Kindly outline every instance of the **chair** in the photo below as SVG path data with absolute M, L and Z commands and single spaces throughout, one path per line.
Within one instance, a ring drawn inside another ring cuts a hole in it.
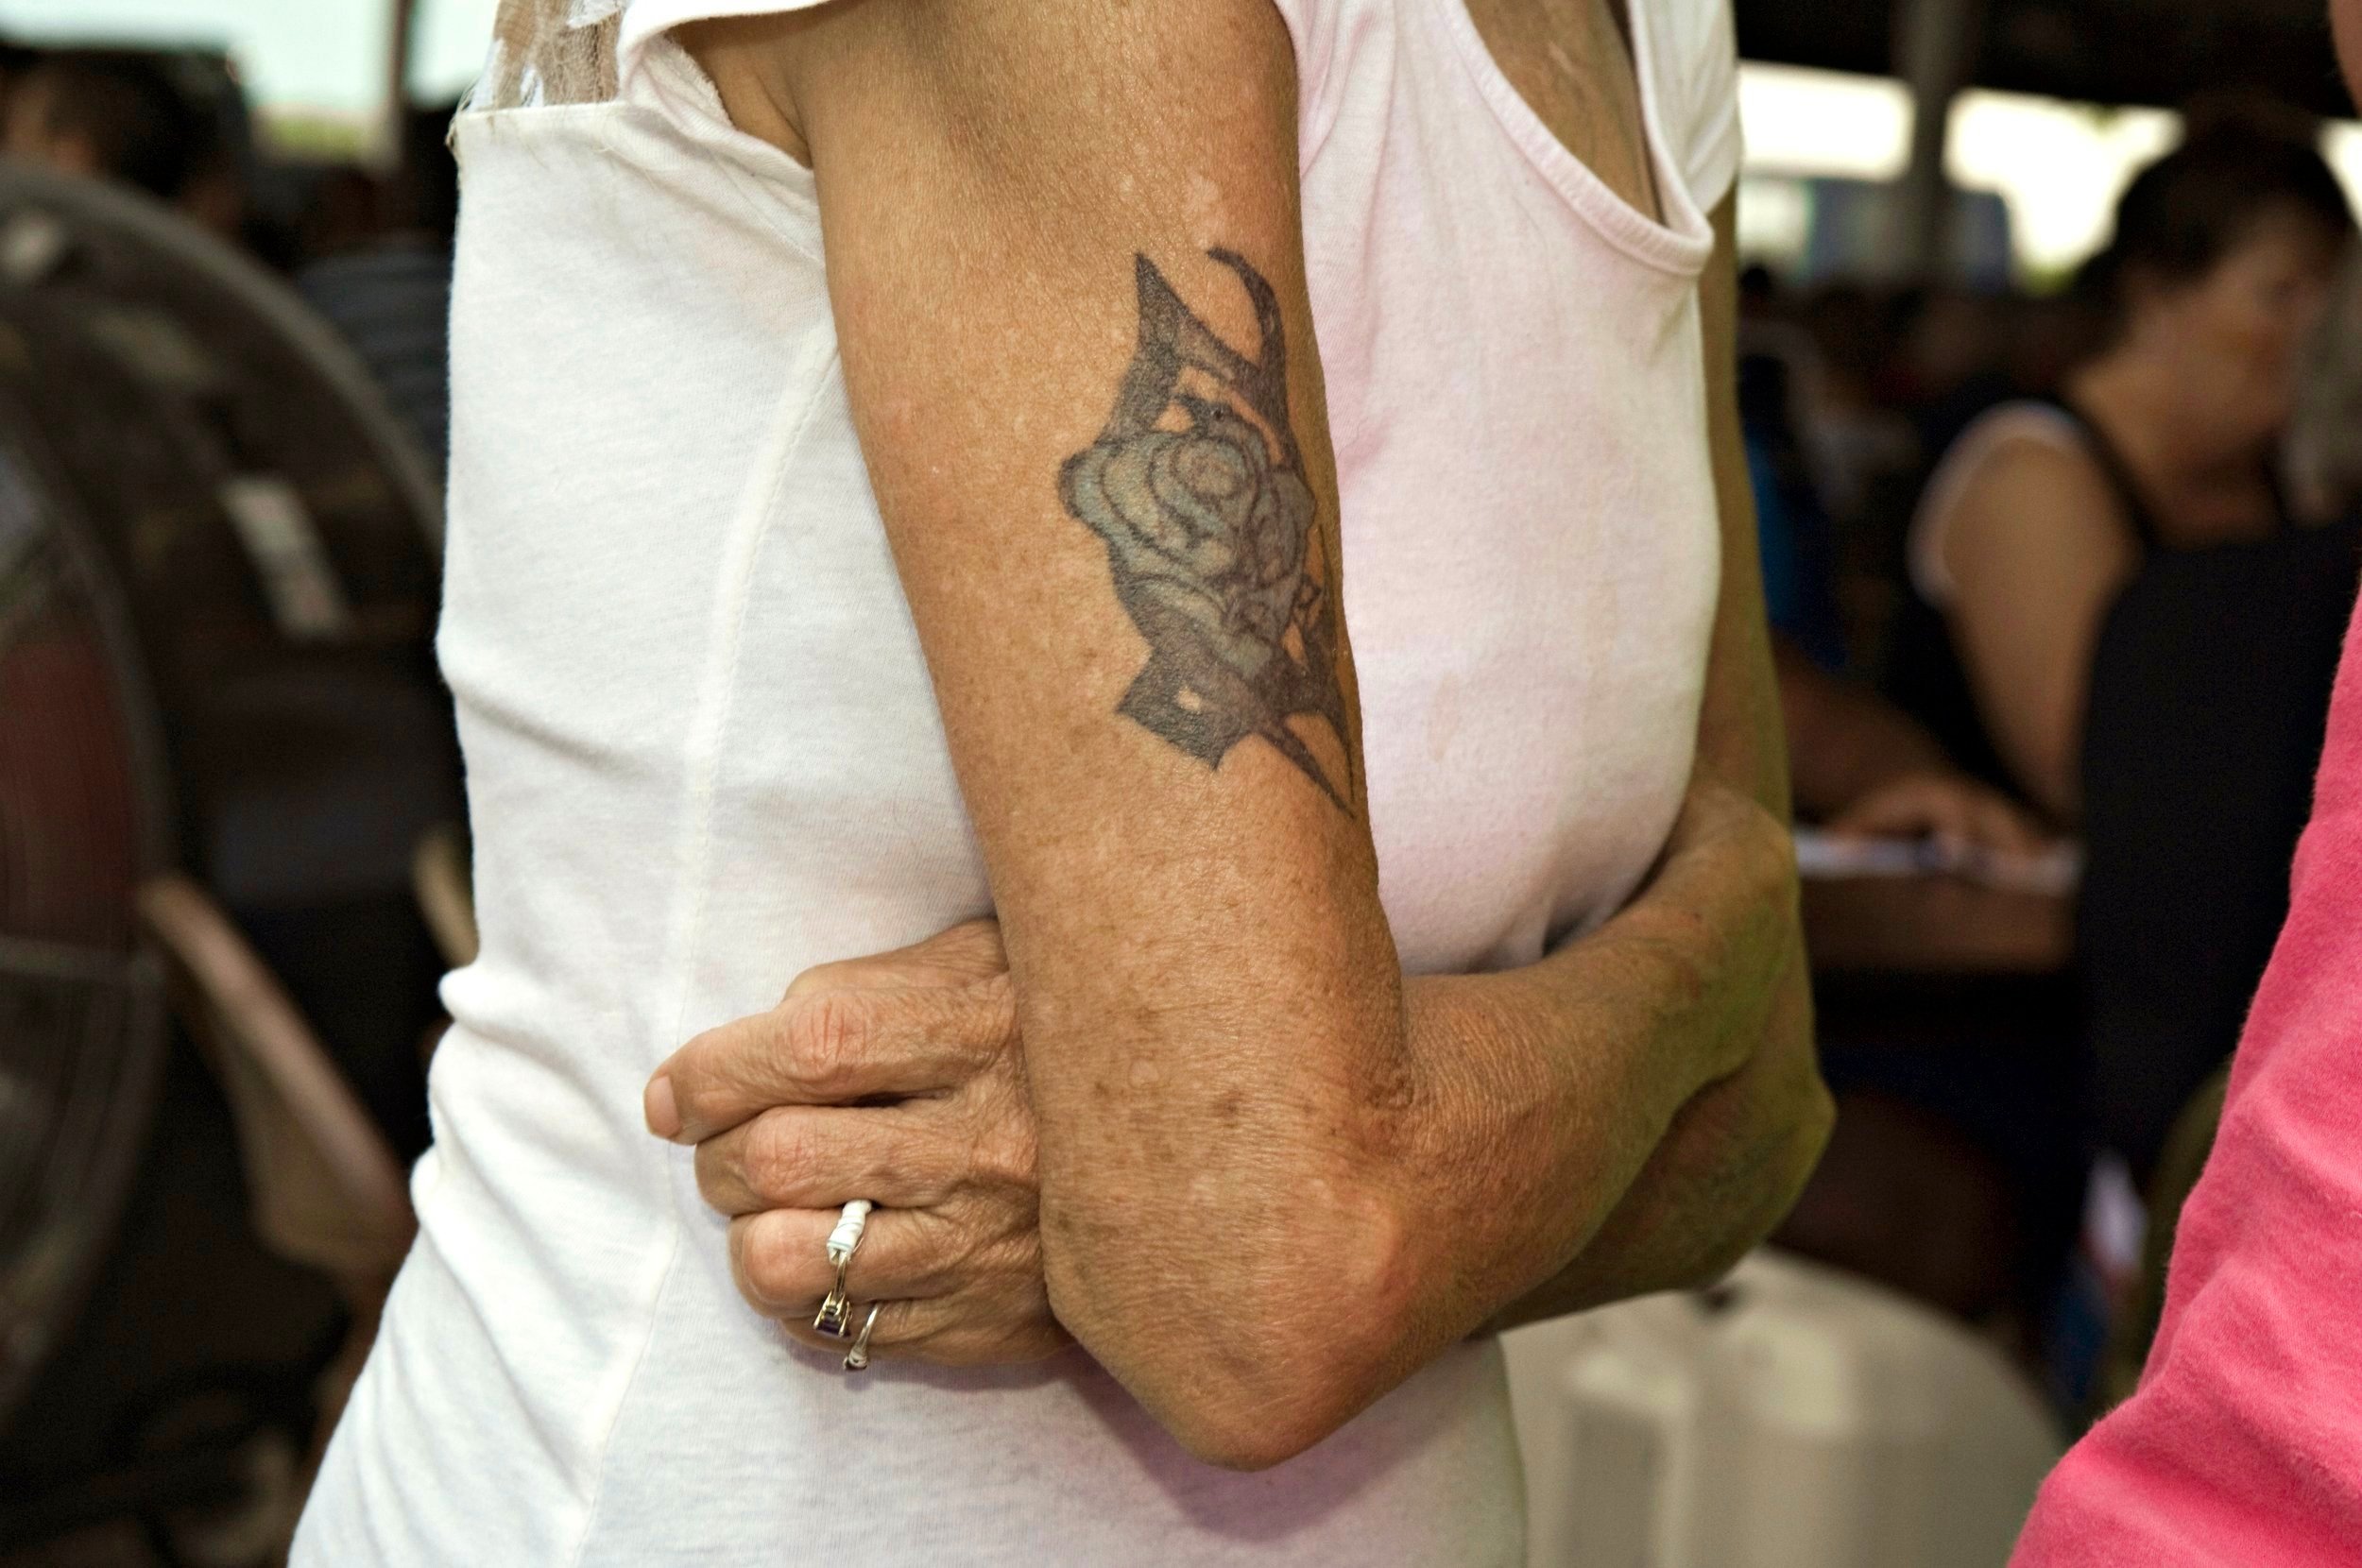
M 194 881 L 174 874 L 144 883 L 137 899 L 142 924 L 163 956 L 175 1011 L 223 1084 L 237 1133 L 255 1232 L 273 1253 L 330 1277 L 352 1315 L 345 1344 L 320 1381 L 314 1462 L 338 1418 L 374 1338 L 386 1294 L 417 1229 L 402 1169 L 385 1138 L 290 998 L 217 904 Z
M 455 969 L 473 963 L 480 949 L 472 886 L 470 850 L 464 830 L 445 823 L 429 829 L 418 842 L 412 860 L 413 887 L 420 912 L 445 962 Z
M 1531 1568 L 1650 1563 L 1654 1568 L 1990 1568 L 2005 1560 L 2041 1481 L 2062 1453 L 2061 1436 L 2035 1390 L 1997 1348 L 1948 1318 L 1867 1282 L 1770 1251 L 1758 1251 L 1712 1290 L 1648 1297 L 1519 1329 L 1502 1339 L 1527 1484 Z

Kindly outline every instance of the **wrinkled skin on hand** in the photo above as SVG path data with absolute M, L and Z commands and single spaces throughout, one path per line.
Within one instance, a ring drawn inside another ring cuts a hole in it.
M 1051 1313 L 1041 1265 L 1034 1116 L 1026 1090 L 1014 992 L 996 922 L 971 921 L 901 951 L 819 966 L 799 976 L 775 1009 L 708 1031 L 678 1050 L 649 1084 L 651 1131 L 693 1147 L 701 1194 L 729 1219 L 732 1272 L 745 1300 L 801 1343 L 841 1356 L 844 1343 L 815 1332 L 811 1321 L 834 1278 L 824 1249 L 842 1203 L 862 1197 L 878 1203 L 846 1278 L 857 1325 L 881 1301 L 871 1355 L 963 1366 L 1038 1360 L 1071 1342 Z

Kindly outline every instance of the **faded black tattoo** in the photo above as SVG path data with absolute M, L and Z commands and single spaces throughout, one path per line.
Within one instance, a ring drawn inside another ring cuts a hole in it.
M 1337 577 L 1288 412 L 1285 337 L 1275 294 L 1253 265 L 1219 248 L 1207 254 L 1238 275 L 1255 310 L 1261 341 L 1253 359 L 1236 351 L 1191 312 L 1150 259 L 1137 258 L 1139 342 L 1107 425 L 1095 442 L 1063 465 L 1059 490 L 1069 511 L 1106 540 L 1116 594 L 1151 648 L 1151 658 L 1128 690 L 1118 711 L 1213 768 L 1249 737 L 1271 743 L 1350 812 L 1351 779 L 1334 779 L 1290 721 L 1315 720 L 1330 726 L 1348 770 L 1352 750 L 1337 657 L 1341 641 Z

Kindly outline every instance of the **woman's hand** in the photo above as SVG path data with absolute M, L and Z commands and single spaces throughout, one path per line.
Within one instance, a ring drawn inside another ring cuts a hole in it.
M 1960 773 L 1922 771 L 1895 778 L 1873 790 L 1830 819 L 1825 827 L 1834 835 L 1856 838 L 1933 839 L 1948 853 L 1964 857 L 1977 852 L 2022 856 L 2040 854 L 2047 845 L 2047 835 L 2033 815 L 2005 795 Z
M 1039 1359 L 1070 1342 L 1049 1309 L 1038 1238 L 1034 1116 L 1026 1089 L 1014 992 L 995 922 L 962 924 L 909 949 L 813 968 L 797 978 L 775 1009 L 700 1034 L 659 1068 L 647 1089 L 647 1123 L 659 1135 L 696 1147 L 696 1173 L 704 1198 L 731 1219 L 729 1241 L 734 1276 L 745 1298 L 804 1344 L 836 1353 L 845 1347 L 811 1326 L 834 1276 L 824 1245 L 845 1202 L 866 1198 L 877 1204 L 846 1278 L 858 1326 L 872 1302 L 884 1302 L 871 1339 L 871 1354 L 971 1366 Z
M 1487 1326 L 1499 1330 L 1647 1292 L 1707 1285 L 1770 1231 L 1801 1188 L 1827 1136 L 1831 1111 L 1816 1067 L 1790 833 L 1752 797 L 1707 778 L 1693 783 L 1653 878 L 1616 917 L 1524 969 L 1413 979 L 1405 989 L 1414 1048 L 1435 1088 L 1421 1105 L 1422 1142 L 1412 1147 L 1413 1193 L 1433 1206 L 1413 1233 L 1441 1239 L 1442 1254 L 1416 1265 L 1419 1274 L 1450 1278 Z

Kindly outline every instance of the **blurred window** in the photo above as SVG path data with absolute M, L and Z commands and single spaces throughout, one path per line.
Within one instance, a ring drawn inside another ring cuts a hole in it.
M 1966 196 L 1954 237 L 1959 273 L 1983 286 L 1998 286 L 2000 272 L 2039 289 L 2062 281 L 2106 240 L 2114 204 L 2135 171 L 2179 142 L 2180 116 L 2156 109 L 2113 107 L 1973 89 L 1960 95 L 1952 112 L 1948 170 Z M 1913 110 L 1906 88 L 1891 78 L 1750 63 L 1741 68 L 1741 110 L 1747 150 L 1741 209 L 1741 251 L 1801 282 L 1858 274 L 1885 247 L 1878 230 L 1881 188 L 1901 175 L 1908 161 Z M 2322 150 L 2362 206 L 2362 125 L 2339 121 L 2325 130 Z
M 0 0 L 0 35 L 32 44 L 114 43 L 227 52 L 235 61 L 245 87 L 275 139 L 292 147 L 340 150 L 356 145 L 379 124 L 390 41 L 392 0 Z M 416 0 L 408 89 L 414 103 L 448 103 L 471 85 L 484 59 L 497 0 Z

